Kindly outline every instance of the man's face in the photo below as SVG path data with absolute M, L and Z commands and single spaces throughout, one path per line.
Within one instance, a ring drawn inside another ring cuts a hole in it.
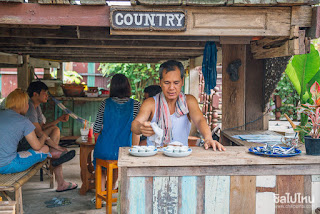
M 35 95 L 36 97 L 40 103 L 46 103 L 48 99 L 48 91 L 46 90 L 41 90 L 40 94 L 34 93 L 34 97 Z
M 163 70 L 163 77 L 160 81 L 160 85 L 162 89 L 162 91 L 167 100 L 172 100 L 177 99 L 178 96 L 184 83 L 183 79 L 181 79 L 180 71 L 177 66 L 176 68 L 175 66 L 175 70 L 167 72 L 165 71 L 167 70 Z

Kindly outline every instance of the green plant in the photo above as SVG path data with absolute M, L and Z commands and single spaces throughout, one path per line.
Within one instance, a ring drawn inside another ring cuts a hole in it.
M 278 109 L 272 110 L 275 112 L 276 110 L 280 110 L 282 114 L 286 113 L 291 119 L 296 120 L 297 120 L 297 107 L 299 103 L 299 96 L 289 78 L 287 74 L 285 73 L 284 72 L 276 88 L 274 95 L 279 95 L 282 101 L 282 106 Z
M 158 70 L 160 66 L 160 64 L 144 64 L 138 63 L 140 64 L 124 63 L 100 63 L 99 69 L 98 69 L 104 76 L 109 77 L 115 74 L 120 73 L 125 75 L 129 80 L 132 90 L 133 98 L 138 100 L 141 102 L 143 101 L 143 97 L 144 95 L 143 91 L 146 86 L 154 84 L 158 81 L 159 77 Z
M 63 83 L 70 84 L 76 83 L 74 84 L 80 84 L 82 79 L 84 78 L 80 75 L 80 74 L 75 71 L 63 71 Z M 56 78 L 57 74 L 57 70 L 53 70 L 55 71 L 51 72 L 51 76 L 54 78 Z
M 310 101 L 311 97 L 310 90 L 311 85 L 313 85 L 315 81 L 320 79 L 320 73 L 319 69 L 320 65 L 320 59 L 319 52 L 315 49 L 314 45 L 311 44 L 310 50 L 310 54 L 297 55 L 293 56 L 290 60 L 285 71 L 296 90 L 299 95 L 300 104 L 304 104 L 308 102 L 313 102 Z M 307 116 L 301 113 L 301 120 L 300 122 L 301 126 L 305 126 L 307 122 Z M 302 139 L 303 135 L 300 135 L 300 139 Z
M 299 106 L 299 112 L 304 114 L 308 116 L 311 120 L 311 124 L 309 121 L 305 126 L 299 125 L 295 130 L 295 131 L 304 132 L 302 133 L 309 134 L 313 138 L 320 138 L 320 86 L 318 82 L 317 81 L 311 86 L 310 91 L 311 95 L 312 93 L 312 98 L 313 104 L 308 104 L 310 103 L 305 104 L 301 104 L 301 106 Z

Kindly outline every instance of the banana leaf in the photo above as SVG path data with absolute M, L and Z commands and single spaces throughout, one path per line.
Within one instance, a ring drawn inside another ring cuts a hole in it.
M 295 88 L 300 97 L 300 103 L 303 104 L 308 101 L 310 97 L 309 93 L 311 85 L 320 77 L 320 73 L 319 69 L 320 65 L 320 59 L 319 52 L 315 49 L 314 45 L 311 44 L 310 50 L 310 54 L 297 55 L 293 56 L 288 65 L 285 71 Z
M 310 88 L 315 81 L 319 82 L 320 74 L 319 67 L 320 69 L 320 58 L 318 50 L 315 49 L 314 45 L 311 44 L 310 50 L 310 54 L 297 55 L 293 56 L 289 62 L 285 71 L 296 90 L 300 97 L 300 104 L 304 104 L 311 101 Z M 301 126 L 305 126 L 308 120 L 307 115 L 301 114 L 301 118 L 300 123 Z M 300 138 L 302 141 L 304 133 L 300 133 Z

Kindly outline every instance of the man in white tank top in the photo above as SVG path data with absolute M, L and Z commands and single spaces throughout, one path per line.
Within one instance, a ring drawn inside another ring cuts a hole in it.
M 164 131 L 164 137 L 163 142 L 166 144 L 171 141 L 180 141 L 184 144 L 188 137 L 190 129 L 190 121 L 192 120 L 204 138 L 204 148 L 207 149 L 211 147 L 215 150 L 224 151 L 226 150 L 219 142 L 212 139 L 211 131 L 199 108 L 198 103 L 194 96 L 180 93 L 184 82 L 184 68 L 181 62 L 170 60 L 161 65 L 159 70 L 160 80 L 160 85 L 162 89 L 162 92 L 154 97 L 150 97 L 144 101 L 136 118 L 132 123 L 131 129 L 134 134 L 142 134 L 148 137 L 155 134 L 149 122 L 156 122 Z

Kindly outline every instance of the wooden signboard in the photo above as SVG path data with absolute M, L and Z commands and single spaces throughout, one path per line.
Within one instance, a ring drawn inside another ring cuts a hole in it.
M 142 30 L 147 31 L 151 30 L 164 31 L 186 31 L 186 14 L 185 10 L 149 10 L 147 9 L 143 10 L 131 9 L 111 9 L 111 25 L 112 29 L 125 30 Z

